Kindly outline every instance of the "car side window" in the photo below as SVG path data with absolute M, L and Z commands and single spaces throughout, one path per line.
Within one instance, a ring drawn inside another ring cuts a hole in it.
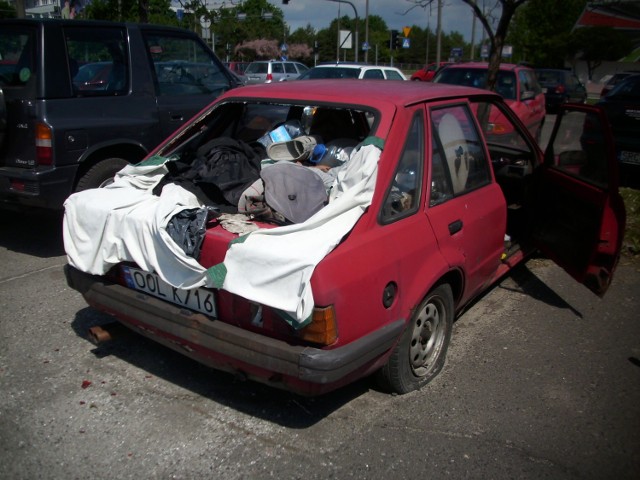
M 286 73 L 289 74 L 296 74 L 298 73 L 294 64 L 292 63 L 285 63 L 284 65 Z
M 385 70 L 386 75 L 388 80 L 404 80 L 396 71 L 392 70 Z
M 418 209 L 422 187 L 424 157 L 424 119 L 421 112 L 417 112 L 414 117 L 405 141 L 404 147 L 383 205 L 380 218 L 381 223 L 385 224 L 390 223 L 415 213 Z
M 371 69 L 364 72 L 363 79 L 384 79 L 384 77 L 382 71 L 378 69 Z
M 228 77 L 222 71 L 222 64 L 216 61 L 212 54 L 195 38 L 152 31 L 147 31 L 143 33 L 155 76 L 157 95 L 171 95 L 220 94 L 229 89 L 230 85 Z
M 491 180 L 489 165 L 483 148 L 483 144 L 477 130 L 471 113 L 465 105 L 450 106 L 431 110 L 432 139 L 434 139 L 432 149 L 430 206 L 442 203 L 453 196 L 460 195 L 488 184 Z
M 564 113 L 558 130 L 552 144 L 548 146 L 545 152 L 545 162 L 553 168 L 560 170 L 564 173 L 601 187 L 606 187 L 608 183 L 608 169 L 606 144 L 600 119 L 596 114 L 589 112 L 571 111 Z
M 76 95 L 81 96 L 108 95 L 122 95 L 127 93 L 129 89 L 129 63 L 127 55 L 126 34 L 124 28 L 104 28 L 70 27 L 65 29 L 65 36 L 69 60 L 69 69 Z
M 271 65 L 272 69 L 272 73 L 280 73 L 280 74 L 284 73 L 283 63 L 272 63 Z

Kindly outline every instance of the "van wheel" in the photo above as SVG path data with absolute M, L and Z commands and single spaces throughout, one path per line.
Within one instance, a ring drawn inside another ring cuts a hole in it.
M 454 314 L 453 297 L 450 285 L 442 284 L 431 291 L 416 309 L 399 342 L 394 349 L 387 363 L 378 373 L 378 379 L 383 389 L 402 394 L 419 389 L 428 383 L 440 372 L 444 365 L 446 354 L 451 338 Z
M 90 168 L 78 181 L 76 191 L 80 191 L 95 188 L 101 188 L 113 183 L 114 174 L 130 163 L 125 160 L 120 158 L 110 158 L 99 162 Z

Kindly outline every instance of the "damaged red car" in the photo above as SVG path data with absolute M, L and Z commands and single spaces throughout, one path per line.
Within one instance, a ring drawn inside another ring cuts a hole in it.
M 66 271 L 68 284 L 82 294 L 90 306 L 107 313 L 135 331 L 214 368 L 305 395 L 320 395 L 372 374 L 387 391 L 405 393 L 420 388 L 434 378 L 444 366 L 454 320 L 466 305 L 535 251 L 542 251 L 598 296 L 606 293 L 618 260 L 625 222 L 624 206 L 618 192 L 618 175 L 611 134 L 600 109 L 586 105 L 562 107 L 545 154 L 499 95 L 472 88 L 446 85 L 345 80 L 336 88 L 332 82 L 320 80 L 248 87 L 227 92 L 176 132 L 140 164 L 125 167 L 107 187 L 73 194 L 65 204 L 64 240 L 69 262 Z M 507 139 L 487 134 L 494 111 L 508 119 L 515 133 Z

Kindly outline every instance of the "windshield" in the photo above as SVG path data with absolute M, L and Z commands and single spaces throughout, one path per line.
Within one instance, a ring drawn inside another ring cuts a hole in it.
M 264 74 L 268 73 L 268 63 L 252 63 L 245 69 L 245 74 Z

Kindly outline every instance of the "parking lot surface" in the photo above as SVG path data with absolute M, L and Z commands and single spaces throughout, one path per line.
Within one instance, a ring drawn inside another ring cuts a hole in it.
M 380 392 L 369 378 L 320 398 L 303 398 L 216 372 L 124 329 L 112 329 L 117 338 L 96 348 L 88 339 L 88 329 L 95 325 L 109 325 L 112 319 L 87 307 L 80 295 L 66 286 L 62 270 L 65 263 L 59 215 L 26 216 L 0 211 L 0 441 L 0 479 L 66 478 L 90 479 L 162 478 L 213 478 L 236 479 L 289 478 L 469 478 L 638 479 L 640 473 L 640 266 L 623 259 L 606 298 L 598 299 L 546 259 L 533 258 L 481 298 L 457 319 L 445 370 L 429 386 L 408 395 L 394 396 Z

